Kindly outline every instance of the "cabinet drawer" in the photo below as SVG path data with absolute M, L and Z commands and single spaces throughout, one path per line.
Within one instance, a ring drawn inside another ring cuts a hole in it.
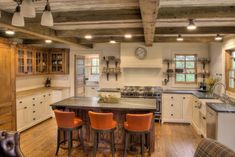
M 170 112 L 166 113 L 166 118 L 169 119 L 182 119 L 182 114 L 178 112 L 172 111 L 168 111 Z

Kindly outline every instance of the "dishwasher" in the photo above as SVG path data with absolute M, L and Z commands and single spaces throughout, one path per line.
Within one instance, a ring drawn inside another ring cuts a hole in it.
M 215 139 L 216 141 L 217 137 L 217 128 L 218 116 L 217 112 L 216 112 L 209 107 L 207 105 L 207 109 L 206 116 L 207 116 L 206 120 L 206 124 L 207 130 L 206 128 L 207 132 L 206 130 L 207 134 L 207 138 Z

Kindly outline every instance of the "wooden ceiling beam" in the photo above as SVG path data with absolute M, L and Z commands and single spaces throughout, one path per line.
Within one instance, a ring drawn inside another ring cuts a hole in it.
M 233 6 L 215 6 L 213 7 L 164 7 L 159 9 L 158 18 L 159 19 L 166 19 L 189 18 L 194 18 L 192 19 L 199 18 L 225 18 L 234 17 L 235 11 L 235 7 Z
M 155 29 L 155 25 L 158 13 L 159 5 L 159 1 L 161 0 L 139 0 L 139 2 L 141 13 L 142 20 L 144 32 L 145 41 L 145 45 L 148 46 L 152 46 L 153 41 L 154 39 Z
M 1 11 L 0 26 L 8 29 L 14 30 L 17 32 L 19 32 L 24 33 L 29 35 L 34 36 L 41 39 L 48 39 L 52 40 L 56 42 L 62 43 L 74 46 L 82 48 L 88 48 L 84 46 L 79 44 L 76 40 L 65 39 L 60 37 L 57 37 L 56 34 L 55 30 L 54 30 L 50 28 L 40 26 L 40 24 L 28 24 L 26 23 L 25 27 L 18 27 L 11 25 L 12 15 L 11 13 L 8 13 L 4 11 Z

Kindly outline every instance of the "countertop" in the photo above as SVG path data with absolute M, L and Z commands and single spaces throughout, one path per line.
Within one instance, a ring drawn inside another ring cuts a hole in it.
M 139 98 L 141 99 L 124 98 L 120 98 L 120 99 L 119 103 L 98 103 L 99 98 L 97 97 L 72 97 L 53 104 L 51 106 L 54 108 L 66 107 L 78 109 L 85 109 L 100 108 L 104 109 L 123 110 L 134 110 L 155 111 L 156 109 L 156 100 L 154 99 L 145 99 Z
M 209 103 L 206 103 L 210 108 L 216 112 L 231 113 L 235 113 L 235 106 L 231 104 L 219 103 L 213 103 L 207 102 Z
M 28 96 L 30 95 L 39 93 L 48 91 L 53 90 L 59 90 L 70 89 L 70 87 L 41 87 L 37 88 L 26 90 L 16 92 L 16 98 L 18 98 Z
M 99 92 L 121 92 L 121 89 L 119 88 L 102 88 L 97 91 Z
M 196 90 L 164 90 L 163 93 L 170 94 L 191 94 L 198 98 L 199 99 L 214 99 L 214 97 L 208 93 L 206 92 L 200 92 Z

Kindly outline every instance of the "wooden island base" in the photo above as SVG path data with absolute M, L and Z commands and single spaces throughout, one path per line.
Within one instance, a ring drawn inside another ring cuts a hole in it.
M 76 98 L 79 103 L 75 106 L 74 103 L 74 98 L 70 98 L 52 105 L 53 110 L 54 109 L 58 109 L 66 111 L 74 111 L 78 117 L 79 117 L 84 121 L 83 132 L 85 147 L 92 147 L 93 145 L 93 133 L 90 124 L 88 113 L 88 111 L 103 112 L 112 112 L 114 115 L 114 119 L 117 121 L 118 125 L 116 130 L 115 131 L 115 148 L 118 150 L 123 150 L 124 148 L 124 135 L 125 133 L 123 125 L 126 118 L 126 114 L 129 113 L 139 113 L 137 114 L 154 112 L 155 106 L 154 102 L 156 101 L 154 100 L 144 100 L 140 101 L 132 99 L 126 100 L 128 99 L 122 99 L 121 103 L 119 104 L 111 104 L 114 106 L 110 108 L 110 104 L 98 104 L 99 106 L 94 105 L 94 101 L 90 102 L 91 106 L 83 105 L 78 105 L 82 103 L 81 99 Z M 99 149 L 110 149 L 110 135 L 108 134 L 101 134 L 100 137 L 99 145 Z M 147 142 L 150 142 L 150 148 L 151 152 L 154 152 L 155 142 L 155 132 L 154 119 L 151 126 L 150 137 L 146 137 Z M 139 135 L 135 135 L 131 137 L 131 143 L 129 144 L 133 143 L 137 146 L 140 146 L 140 139 L 141 139 Z M 130 106 L 132 102 L 134 104 L 137 106 L 127 107 L 123 107 L 124 103 L 127 102 Z M 86 103 L 90 103 L 87 100 L 86 101 Z M 87 98 L 81 98 L 83 99 L 89 99 Z M 142 106 L 140 105 L 142 102 Z M 70 100 L 73 99 L 72 101 Z M 72 104 L 70 103 L 73 102 Z

